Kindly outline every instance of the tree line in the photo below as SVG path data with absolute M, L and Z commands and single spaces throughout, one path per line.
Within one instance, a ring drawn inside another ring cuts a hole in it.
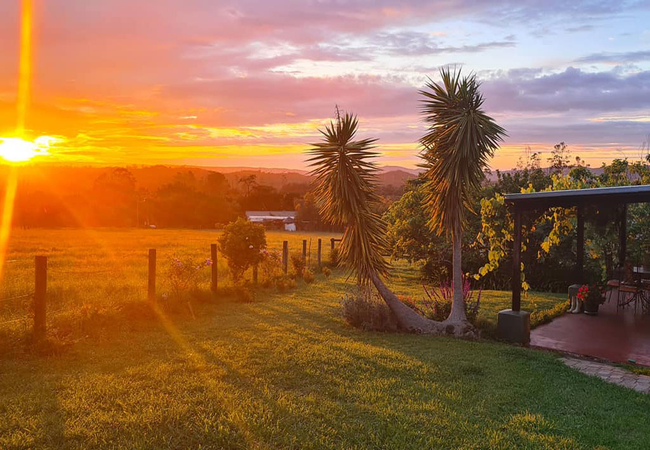
M 14 211 L 14 225 L 24 227 L 147 227 L 151 226 L 170 228 L 214 228 L 228 223 L 243 215 L 246 210 L 297 210 L 303 212 L 301 220 L 318 227 L 317 217 L 313 216 L 314 208 L 310 205 L 309 184 L 288 183 L 278 188 L 273 186 L 258 183 L 255 175 L 242 176 L 238 182 L 230 183 L 223 173 L 211 172 L 199 177 L 192 170 L 178 171 L 170 179 L 155 186 L 141 186 L 131 170 L 119 167 L 106 170 L 91 181 L 81 182 L 40 179 L 33 173 L 22 177 L 16 195 Z M 69 173 L 83 175 L 83 168 Z

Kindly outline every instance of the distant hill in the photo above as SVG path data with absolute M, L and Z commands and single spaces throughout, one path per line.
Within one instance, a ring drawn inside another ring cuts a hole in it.
M 407 168 L 399 166 L 381 166 L 379 170 L 383 173 L 397 171 L 405 172 L 413 176 L 414 177 L 416 177 L 421 173 L 425 171 L 422 169 L 415 169 Z
M 307 175 L 310 171 L 297 169 L 275 168 L 251 167 L 242 166 L 240 167 L 207 167 L 203 166 L 199 167 L 198 166 L 195 168 L 205 169 L 218 172 L 225 174 L 229 173 L 242 172 L 261 172 L 274 174 L 295 173 Z
M 137 181 L 138 188 L 153 191 L 166 184 L 173 182 L 179 173 L 185 175 L 190 174 L 198 180 L 205 178 L 210 172 L 218 172 L 223 174 L 234 189 L 240 187 L 239 180 L 250 175 L 255 175 L 257 184 L 271 186 L 279 190 L 285 189 L 298 192 L 307 190 L 313 179 L 307 171 L 299 170 L 271 168 L 227 167 L 203 167 L 155 165 L 151 166 L 127 166 Z M 103 174 L 112 170 L 116 167 L 74 166 L 40 164 L 32 166 L 27 166 L 21 169 L 21 179 L 30 184 L 56 186 L 57 190 L 64 192 L 71 192 L 90 189 L 97 178 Z M 416 176 L 411 169 L 407 169 L 395 166 L 382 167 L 379 176 L 379 186 L 394 189 L 401 188 L 408 180 Z

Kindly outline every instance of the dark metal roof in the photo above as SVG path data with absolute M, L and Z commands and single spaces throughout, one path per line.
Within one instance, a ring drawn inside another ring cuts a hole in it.
M 568 207 L 592 204 L 596 205 L 603 204 L 650 203 L 650 185 L 637 185 L 633 186 L 609 187 L 555 191 L 547 191 L 531 193 L 505 194 L 505 202 L 511 204 L 520 209 L 531 209 L 557 207 Z

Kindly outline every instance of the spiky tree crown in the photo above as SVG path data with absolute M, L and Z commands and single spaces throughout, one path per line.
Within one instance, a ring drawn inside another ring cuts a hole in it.
M 474 75 L 461 77 L 461 70 L 451 72 L 449 68 L 440 70 L 441 84 L 430 80 L 424 89 L 419 92 L 425 97 L 422 101 L 422 112 L 426 121 L 430 124 L 429 130 L 420 140 L 423 147 L 422 157 L 427 179 L 426 189 L 428 193 L 426 205 L 431 215 L 430 225 L 439 234 L 444 232 L 453 233 L 461 228 L 465 221 L 465 212 L 472 209 L 472 200 L 474 193 L 478 191 L 484 176 L 483 172 L 506 132 L 482 109 L 484 100 Z
M 343 117 L 339 116 L 323 130 L 319 130 L 323 136 L 322 142 L 314 143 L 308 151 L 312 156 L 308 160 L 313 168 L 311 174 L 315 177 L 316 193 L 322 218 L 332 224 L 345 227 L 338 258 L 351 270 L 355 272 L 360 283 L 367 283 L 373 274 L 386 275 L 388 266 L 383 256 L 386 248 L 385 236 L 386 228 L 385 223 L 374 210 L 381 200 L 376 192 L 377 176 L 377 168 L 372 159 L 378 155 L 373 150 L 376 139 L 354 140 L 359 125 L 356 116 L 346 113 Z

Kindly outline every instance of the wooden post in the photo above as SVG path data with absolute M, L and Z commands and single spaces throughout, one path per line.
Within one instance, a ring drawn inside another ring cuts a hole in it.
M 148 300 L 151 302 L 155 302 L 156 298 L 156 249 L 149 249 L 148 262 Z
M 310 237 L 309 241 L 307 257 L 307 267 L 311 267 L 311 250 L 312 240 Z
M 514 233 L 515 231 L 512 256 L 513 261 L 512 274 L 512 310 L 516 312 L 520 311 L 521 297 L 521 236 L 522 232 L 521 227 L 521 211 L 515 207 Z
M 619 235 L 619 265 L 621 268 L 625 267 L 626 258 L 627 238 L 627 204 L 624 204 L 622 209 L 620 218 Z
M 34 335 L 36 339 L 44 339 L 46 332 L 46 309 L 47 275 L 47 256 L 35 256 L 35 282 L 34 305 Z
M 287 274 L 288 270 L 288 241 L 283 241 L 282 260 L 282 265 L 284 274 Z
M 307 251 L 307 240 L 303 240 L 302 243 L 302 255 L 303 261 L 305 261 L 306 263 Z
M 334 250 L 335 246 L 335 239 L 333 238 L 331 238 L 331 250 Z
M 218 288 L 218 280 L 217 257 L 218 259 L 217 252 L 217 244 L 211 244 L 211 259 L 212 263 L 211 268 L 211 291 L 216 293 Z
M 582 206 L 578 206 L 577 211 L 577 249 L 576 272 L 576 282 L 580 284 L 584 283 L 584 214 L 584 209 Z
M 320 269 L 322 266 L 322 239 L 320 238 L 318 239 L 317 250 L 317 264 Z
M 253 279 L 253 283 L 257 284 L 258 282 L 258 266 L 256 263 L 253 267 L 253 271 L 252 273 Z

